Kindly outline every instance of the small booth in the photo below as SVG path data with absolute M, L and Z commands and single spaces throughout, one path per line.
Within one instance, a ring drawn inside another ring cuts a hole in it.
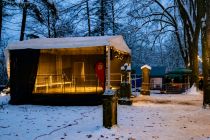
M 67 94 L 76 95 L 80 94 L 84 95 L 93 94 L 101 95 L 105 89 L 117 89 L 120 87 L 121 75 L 120 67 L 125 63 L 130 63 L 130 57 L 131 53 L 122 36 L 101 36 L 99 37 L 81 37 L 59 38 L 47 38 L 27 40 L 9 44 L 6 50 L 8 57 L 8 71 L 10 78 L 11 98 L 10 102 L 14 104 L 27 102 L 31 99 L 32 95 L 49 94 Z
M 185 68 L 177 68 L 172 71 L 170 71 L 166 74 L 165 79 L 165 83 L 166 81 L 165 87 L 166 93 L 180 93 L 185 92 L 189 87 L 190 89 L 190 82 L 189 84 L 191 74 L 192 72 L 192 70 Z

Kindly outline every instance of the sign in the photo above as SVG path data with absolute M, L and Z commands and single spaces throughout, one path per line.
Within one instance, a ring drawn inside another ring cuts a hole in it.
M 105 83 L 104 85 L 105 81 L 105 68 L 104 63 L 100 62 L 97 62 L 95 66 L 95 72 L 100 84 L 100 85 L 103 89 L 104 91 L 105 89 Z

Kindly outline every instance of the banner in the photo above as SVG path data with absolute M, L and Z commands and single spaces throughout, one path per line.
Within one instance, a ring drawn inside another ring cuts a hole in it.
M 103 89 L 104 91 L 105 89 L 105 68 L 104 63 L 100 62 L 97 62 L 95 66 L 95 72 L 99 81 L 100 85 Z

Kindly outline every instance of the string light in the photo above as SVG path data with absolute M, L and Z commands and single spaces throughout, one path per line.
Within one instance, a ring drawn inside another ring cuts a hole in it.
M 113 48 L 114 53 L 114 57 L 117 58 L 117 59 L 122 61 L 123 60 L 125 55 L 127 54 L 118 50 L 114 50 Z

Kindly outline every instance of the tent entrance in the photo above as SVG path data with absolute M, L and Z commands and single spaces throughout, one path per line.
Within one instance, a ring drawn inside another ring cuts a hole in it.
M 79 94 L 102 93 L 103 89 L 97 77 L 94 69 L 95 65 L 98 61 L 105 63 L 104 54 L 104 49 L 99 47 L 95 52 L 99 52 L 95 54 L 88 54 L 84 53 L 80 48 L 81 55 L 78 50 L 74 50 L 77 52 L 76 54 L 72 53 L 73 49 L 65 49 L 41 50 L 39 61 L 38 68 L 35 85 L 34 87 L 33 94 L 40 93 L 49 94 L 53 94 L 57 93 L 58 94 L 62 93 L 71 94 Z

